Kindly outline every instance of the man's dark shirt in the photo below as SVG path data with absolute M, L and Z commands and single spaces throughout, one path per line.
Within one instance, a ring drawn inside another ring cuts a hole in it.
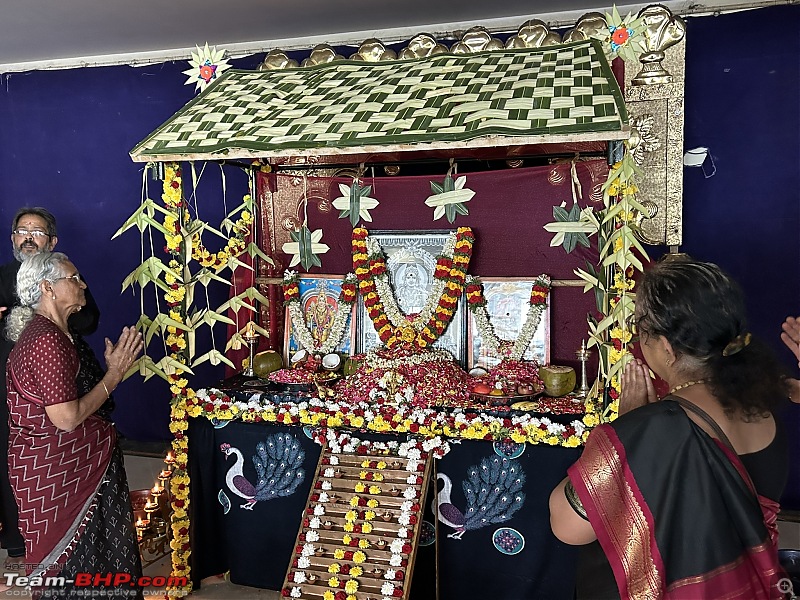
M 12 308 L 19 305 L 16 293 L 17 274 L 21 265 L 20 261 L 14 260 L 1 266 L 0 267 L 0 306 L 6 306 L 7 310 L 0 321 L 0 366 L 2 370 L 3 385 L 5 381 L 5 366 L 10 352 L 14 344 L 6 338 L 5 333 L 6 317 L 10 312 Z M 69 316 L 68 323 L 70 331 L 86 336 L 97 330 L 99 319 L 100 311 L 88 288 L 85 291 L 86 305 L 79 311 Z

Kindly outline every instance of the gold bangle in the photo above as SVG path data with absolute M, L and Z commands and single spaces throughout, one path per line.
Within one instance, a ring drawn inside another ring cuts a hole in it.
M 100 382 L 102 385 L 107 395 L 107 401 L 110 397 L 110 393 L 105 383 L 101 380 Z

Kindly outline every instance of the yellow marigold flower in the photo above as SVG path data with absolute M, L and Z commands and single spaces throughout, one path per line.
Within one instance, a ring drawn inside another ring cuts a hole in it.
M 331 563 L 328 567 L 328 572 L 333 574 L 337 574 L 340 570 L 341 566 L 337 563 Z
M 367 459 L 367 460 L 362 461 L 360 465 L 363 468 L 368 468 L 370 464 L 370 460 Z
M 381 488 L 377 486 L 370 486 L 369 489 L 369 493 L 372 495 L 377 495 L 381 493 Z
M 379 501 L 376 499 L 369 499 L 367 502 L 367 507 L 370 508 L 375 508 L 379 505 Z M 371 511 L 367 511 L 367 514 L 370 514 Z M 372 513 L 373 517 L 374 519 L 374 513 Z
M 359 548 L 364 549 L 365 549 L 369 548 L 370 544 L 368 540 L 364 539 L 360 539 L 358 543 Z
M 367 471 L 360 471 L 359 474 L 359 479 L 363 480 L 366 479 L 367 475 Z
M 364 534 L 369 534 L 373 529 L 373 527 L 371 523 L 367 522 L 361 525 L 361 527 Z M 351 571 L 351 575 L 354 576 L 352 572 L 352 569 Z
M 349 545 L 349 544 L 352 540 L 352 536 L 348 535 L 350 534 L 346 534 L 342 537 L 342 541 L 344 545 Z
M 245 222 L 249 223 L 252 219 L 253 218 L 250 212 L 244 210 L 241 214 L 241 220 Z
M 325 590 L 323 593 L 323 600 L 335 600 L 335 594 L 330 590 Z
M 350 522 L 346 522 L 343 526 L 344 531 L 351 533 L 354 531 L 354 524 Z
M 350 421 L 351 426 L 356 428 L 360 428 L 362 427 L 364 423 L 364 419 L 362 416 L 356 415 L 355 416 L 351 416 Z
M 599 423 L 599 416 L 595 413 L 588 413 L 583 417 L 582 422 L 588 427 L 596 427 Z
M 610 347 L 608 351 L 609 363 L 614 364 L 622 358 L 623 352 L 619 351 L 612 347 Z
M 351 579 L 346 582 L 345 587 L 345 589 L 344 587 L 346 593 L 350 594 L 354 594 L 358 589 L 358 583 L 355 579 Z
M 376 513 L 373 511 L 369 510 L 365 512 L 365 516 L 364 517 L 366 521 L 371 521 L 375 519 Z
M 376 473 L 373 475 L 373 479 L 378 482 L 382 481 L 384 480 L 384 476 L 380 473 Z
M 340 548 L 338 548 L 334 550 L 334 558 L 338 560 L 340 560 L 344 558 L 344 554 L 345 554 L 344 550 Z
M 353 560 L 356 564 L 360 564 L 364 562 L 366 559 L 366 554 L 360 550 L 355 552 L 353 556 Z
M 353 522 L 357 519 L 358 515 L 357 511 L 353 510 L 349 510 L 345 515 L 345 520 L 349 522 Z
M 630 330 L 624 330 L 619 327 L 615 327 L 611 329 L 610 334 L 612 338 L 621 340 L 626 345 L 632 338 L 632 334 Z
M 337 588 L 340 584 L 340 580 L 336 576 L 329 578 L 328 583 L 329 587 L 333 588 Z
M 511 433 L 511 438 L 514 442 L 519 443 L 524 443 L 527 439 L 527 435 L 523 431 L 514 429 Z
M 377 464 L 377 469 L 381 470 L 386 468 L 387 467 L 387 463 L 384 461 L 379 461 Z
M 358 506 L 359 502 L 359 498 L 355 496 L 351 498 L 349 502 L 350 506 L 354 507 Z M 363 488 L 361 491 L 363 492 Z M 359 491 L 357 490 L 356 490 L 357 492 Z

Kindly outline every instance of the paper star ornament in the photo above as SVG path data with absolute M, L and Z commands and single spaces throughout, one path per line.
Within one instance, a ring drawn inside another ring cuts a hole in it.
M 371 191 L 371 186 L 361 187 L 358 180 L 354 179 L 352 187 L 343 184 L 339 184 L 339 188 L 342 195 L 334 200 L 332 204 L 336 209 L 340 210 L 340 218 L 349 217 L 352 226 L 355 227 L 360 218 L 367 222 L 372 222 L 372 218 L 369 211 L 377 207 L 380 201 L 368 196 Z
M 328 252 L 329 246 L 320 242 L 323 234 L 322 230 L 318 229 L 312 232 L 304 225 L 299 230 L 290 232 L 292 242 L 287 242 L 282 245 L 282 251 L 287 254 L 292 255 L 292 259 L 289 265 L 289 269 L 299 263 L 307 270 L 313 266 L 321 266 L 321 261 L 318 255 Z
M 189 77 L 184 85 L 196 84 L 196 91 L 201 91 L 225 71 L 231 67 L 224 58 L 225 50 L 218 50 L 214 47 L 209 48 L 207 41 L 205 45 L 202 49 L 197 45 L 197 53 L 191 52 L 192 60 L 188 61 L 192 68 L 182 72 Z
M 450 223 L 454 222 L 458 214 L 465 215 L 469 214 L 468 210 L 465 205 L 475 194 L 473 190 L 464 187 L 466 183 L 466 176 L 461 176 L 454 180 L 449 172 L 441 185 L 435 182 L 430 182 L 431 187 L 433 194 L 426 199 L 425 204 L 434 208 L 433 220 L 437 220 L 445 215 Z

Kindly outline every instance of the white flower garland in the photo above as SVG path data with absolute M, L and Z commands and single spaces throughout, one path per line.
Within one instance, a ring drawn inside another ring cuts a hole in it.
M 365 364 L 372 369 L 390 370 L 394 370 L 402 366 L 408 367 L 413 366 L 417 366 L 429 362 L 454 362 L 453 356 L 446 350 L 438 348 L 429 348 L 425 353 L 391 359 L 379 357 L 378 353 L 383 349 L 371 349 L 365 356 Z
M 526 315 L 526 319 L 515 341 L 510 350 L 506 350 L 509 340 L 500 339 L 490 321 L 490 317 L 485 305 L 471 306 L 477 328 L 480 333 L 483 344 L 488 347 L 489 351 L 496 356 L 506 357 L 515 360 L 521 360 L 529 345 L 538 327 L 547 304 L 530 304 Z M 531 284 L 534 286 L 540 283 L 549 287 L 551 279 L 546 275 L 541 275 Z M 473 279 L 468 279 L 467 284 L 471 283 Z
M 413 320 L 409 322 L 398 306 L 394 291 L 389 284 L 388 269 L 384 273 L 374 278 L 376 291 L 390 322 L 395 328 L 403 326 L 410 326 L 419 332 L 429 321 L 433 314 L 446 287 L 447 282 L 443 279 L 435 278 L 427 298 L 425 306 Z M 452 261 L 456 240 L 456 233 L 452 232 L 447 238 L 441 254 Z M 378 242 L 369 237 L 366 240 L 369 255 L 382 253 L 383 251 Z
M 341 301 L 338 302 L 334 320 L 325 342 L 318 344 L 309 328 L 300 305 L 299 298 L 290 302 L 288 308 L 295 336 L 301 346 L 310 353 L 328 354 L 334 351 L 344 336 L 348 319 L 352 311 L 352 305 Z M 349 274 L 344 277 L 346 282 L 350 279 L 355 280 L 354 274 Z

